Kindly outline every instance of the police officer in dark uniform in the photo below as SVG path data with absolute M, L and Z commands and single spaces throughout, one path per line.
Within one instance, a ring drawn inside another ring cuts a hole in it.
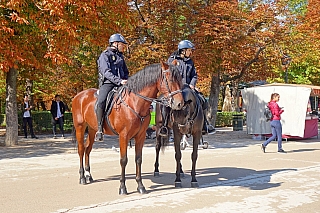
M 171 54 L 171 55 L 168 60 L 168 63 L 172 63 L 173 60 L 177 60 L 178 62 L 177 66 L 181 73 L 182 77 L 182 82 L 183 84 L 187 84 L 189 85 L 191 89 L 195 89 L 197 81 L 197 73 L 194 64 L 193 60 L 190 58 L 195 48 L 194 44 L 188 40 L 184 40 L 178 43 L 178 50 Z M 164 107 L 163 105 L 162 110 L 162 114 L 163 126 L 160 128 L 159 135 L 166 137 L 168 136 L 168 130 L 167 126 L 168 120 L 168 116 L 170 112 L 170 108 L 168 107 Z M 215 131 L 212 125 L 207 125 L 207 120 L 205 115 L 205 118 L 204 127 L 205 133 L 212 133 Z
M 128 77 L 129 73 L 122 53 L 126 48 L 127 43 L 124 37 L 120 34 L 112 34 L 109 39 L 109 46 L 106 50 L 102 52 L 97 62 L 99 73 L 99 83 L 100 85 L 98 98 L 97 103 L 96 113 L 98 125 L 98 130 L 95 136 L 95 141 L 103 141 L 103 123 L 104 113 L 106 105 L 106 101 L 108 93 L 115 87 L 118 87 L 122 85 L 126 84 Z

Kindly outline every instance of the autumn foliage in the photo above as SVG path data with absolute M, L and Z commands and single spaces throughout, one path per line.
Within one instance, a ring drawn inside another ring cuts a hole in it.
M 78 92 L 84 89 L 97 86 L 97 80 L 96 58 L 107 45 L 109 36 L 114 33 L 122 33 L 130 43 L 129 51 L 125 55 L 131 75 L 148 64 L 166 60 L 177 47 L 177 43 L 183 39 L 188 39 L 194 42 L 196 46 L 194 58 L 200 80 L 198 85 L 206 94 L 210 94 L 211 77 L 217 76 L 220 83 L 232 82 L 236 83 L 256 80 L 283 81 L 283 75 L 284 71 L 281 67 L 281 58 L 286 51 L 294 58 L 289 69 L 291 83 L 297 81 L 298 71 L 294 71 L 294 67 L 312 66 L 312 75 L 307 75 L 311 82 L 320 82 L 311 76 L 316 74 L 319 61 L 319 17 L 318 13 L 319 1 L 311 0 L 305 6 L 305 10 L 299 13 L 294 9 L 303 2 L 298 0 L 256 1 L 219 0 L 213 1 L 173 1 L 169 0 L 153 1 L 104 1 L 100 0 L 94 1 L 85 0 L 81 1 L 53 0 L 40 1 L 22 0 L 6 0 L 0 2 L 0 69 L 6 73 L 11 66 L 19 70 L 18 94 L 23 93 L 24 79 L 28 78 L 34 81 L 34 94 L 40 98 L 49 99 L 56 93 L 64 94 L 69 100 Z

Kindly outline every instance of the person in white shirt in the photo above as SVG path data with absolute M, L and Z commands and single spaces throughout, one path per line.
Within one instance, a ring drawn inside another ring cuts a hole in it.
M 24 137 L 27 138 L 27 125 L 29 126 L 29 130 L 32 138 L 38 139 L 39 138 L 35 136 L 33 129 L 31 113 L 31 109 L 33 109 L 33 107 L 34 106 L 30 105 L 29 99 L 27 95 L 25 95 L 24 98 L 24 102 L 22 106 L 22 110 L 23 116 L 22 114 L 23 119 L 23 123 Z
M 54 138 L 57 138 L 56 133 L 56 124 L 59 124 L 59 127 L 63 138 L 65 137 L 64 134 L 64 128 L 63 130 L 64 122 L 65 104 L 61 101 L 60 96 L 61 95 L 56 95 L 54 101 L 52 101 L 51 110 L 50 109 L 52 116 L 53 132 Z

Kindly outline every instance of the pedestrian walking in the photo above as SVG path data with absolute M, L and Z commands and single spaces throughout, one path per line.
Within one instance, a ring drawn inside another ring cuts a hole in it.
M 285 111 L 276 103 L 279 101 L 280 97 L 281 96 L 277 93 L 272 93 L 270 103 L 269 101 L 268 106 L 272 114 L 272 117 L 270 121 L 270 124 L 272 132 L 272 136 L 266 141 L 262 144 L 261 145 L 262 152 L 265 153 L 266 148 L 269 143 L 277 138 L 278 144 L 278 152 L 281 153 L 285 153 L 285 152 L 282 148 L 282 125 L 280 121 L 281 119 L 281 114 Z

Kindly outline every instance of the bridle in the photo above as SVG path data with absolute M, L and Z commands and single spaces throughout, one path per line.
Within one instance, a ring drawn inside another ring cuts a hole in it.
M 162 102 L 165 103 L 162 105 L 169 106 L 170 106 L 171 100 L 172 102 L 172 97 L 177 94 L 180 93 L 182 93 L 182 90 L 181 89 L 171 92 L 170 87 L 169 89 L 169 84 L 165 74 L 168 72 L 170 72 L 170 69 L 169 69 L 162 71 L 162 80 L 160 85 L 160 89 L 161 88 L 164 81 L 168 94 L 167 97 L 164 97 Z
M 167 79 L 165 74 L 171 71 L 169 70 L 171 69 L 166 69 L 168 70 L 163 70 L 162 73 L 160 87 L 161 89 L 164 83 L 167 90 L 167 97 L 162 96 L 161 98 L 151 98 L 141 95 L 137 93 L 135 93 L 135 95 L 145 100 L 146 100 L 157 103 L 163 105 L 167 107 L 171 107 L 172 100 L 173 96 L 179 93 L 182 93 L 182 91 L 181 89 L 171 92 L 171 90 L 169 86 L 168 79 Z

